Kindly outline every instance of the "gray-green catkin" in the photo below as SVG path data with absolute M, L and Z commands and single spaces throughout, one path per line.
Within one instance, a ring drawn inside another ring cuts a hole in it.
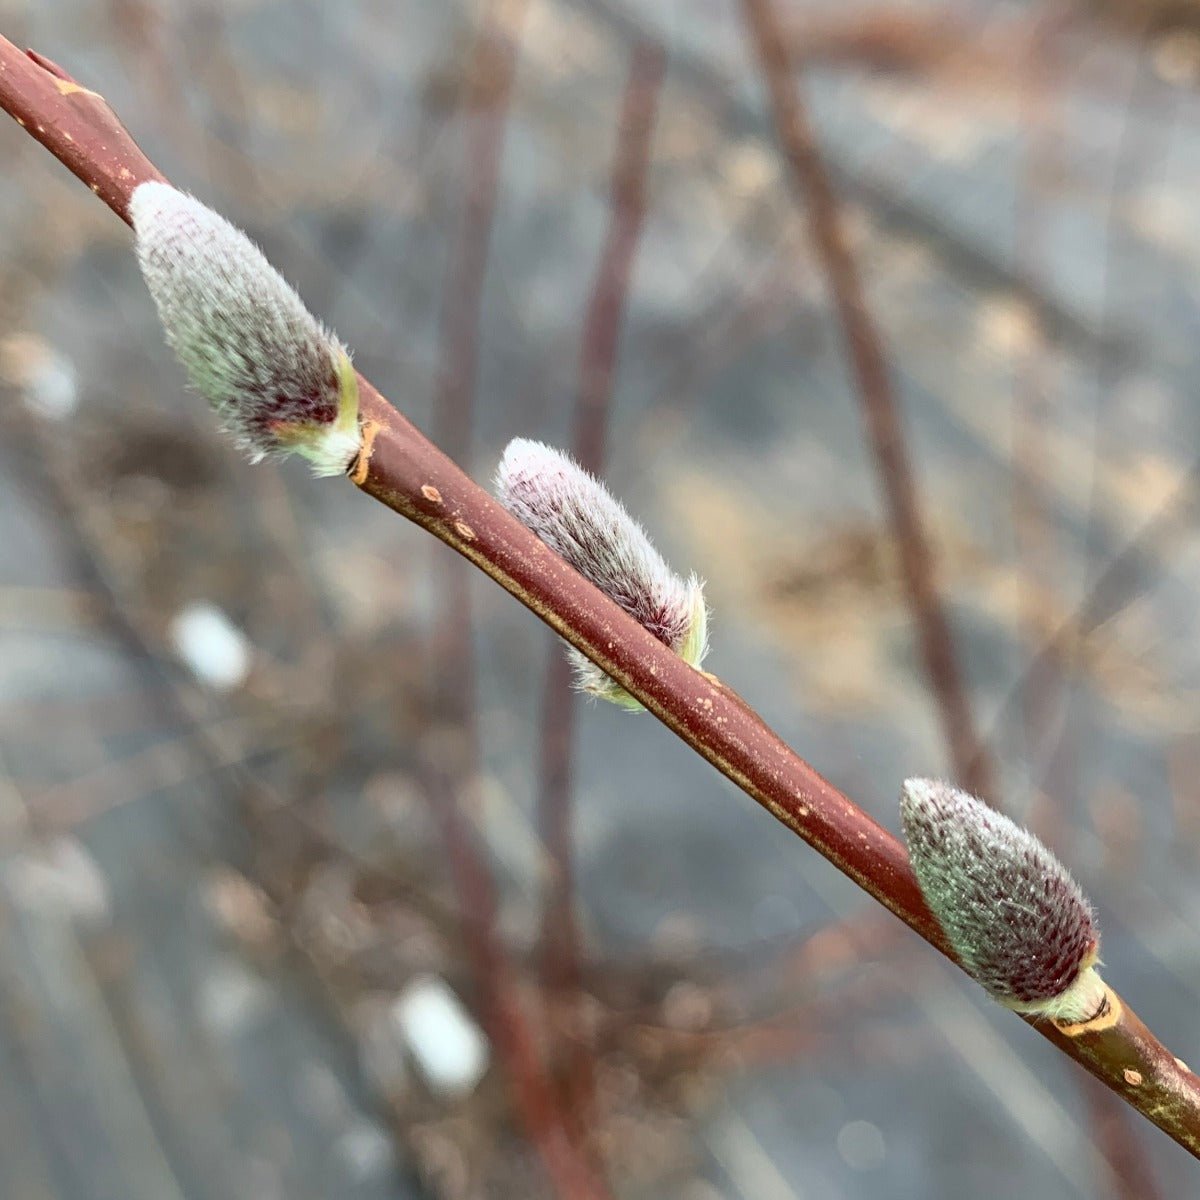
M 515 438 L 508 446 L 496 472 L 495 487 L 500 502 L 528 528 L 651 633 L 691 665 L 699 667 L 708 649 L 707 613 L 702 584 L 694 573 L 685 580 L 674 573 L 650 541 L 644 529 L 598 480 L 562 452 L 536 441 Z M 568 649 L 579 689 L 635 711 L 642 706 L 578 651 Z
M 1091 1018 L 1103 1001 L 1104 988 L 1094 970 L 1099 948 L 1099 932 L 1091 905 L 1065 867 L 1038 839 L 978 799 L 946 782 L 911 778 L 903 784 L 900 803 L 903 827 L 912 865 L 926 903 L 938 921 L 964 969 L 998 1001 L 1017 1010 L 1042 1014 L 1067 1023 Z
M 130 205 L 138 260 L 168 341 L 184 368 L 192 387 L 210 402 L 222 424 L 254 461 L 297 452 L 309 459 L 317 475 L 344 473 L 359 451 L 357 384 L 345 346 L 308 311 L 299 297 L 243 232 L 193 197 L 161 182 L 148 182 L 135 189 Z

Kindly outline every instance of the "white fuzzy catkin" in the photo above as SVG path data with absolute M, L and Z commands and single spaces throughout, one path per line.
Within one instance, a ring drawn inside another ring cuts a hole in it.
M 360 450 L 357 381 L 344 346 L 306 308 L 298 296 L 244 233 L 193 197 L 163 183 L 148 182 L 135 189 L 129 208 L 141 270 L 157 307 L 167 340 L 182 364 L 193 387 L 211 402 L 224 427 L 255 461 L 296 452 L 309 460 L 318 476 L 344 473 Z
M 672 572 L 643 529 L 601 483 L 562 452 L 536 441 L 515 438 L 507 447 L 496 474 L 495 485 L 499 500 L 512 514 L 651 633 L 691 665 L 699 667 L 707 651 L 707 613 L 701 581 L 693 574 L 685 580 Z M 579 689 L 634 711 L 642 705 L 578 651 L 568 648 Z
M 902 787 L 900 807 L 910 859 L 922 893 L 965 970 L 999 1002 L 1015 1010 L 1037 1014 L 1068 1024 L 1095 1017 L 1105 1001 L 1105 986 L 1095 970 L 1099 948 L 1099 932 L 1091 906 L 1064 866 L 1037 838 L 978 799 L 946 782 L 909 778 Z

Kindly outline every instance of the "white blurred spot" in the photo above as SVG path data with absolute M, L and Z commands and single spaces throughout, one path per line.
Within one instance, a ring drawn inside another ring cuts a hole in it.
M 214 966 L 203 980 L 197 996 L 197 1012 L 204 1024 L 213 1032 L 225 1035 L 232 1035 L 241 1032 L 264 1012 L 269 1003 L 269 991 L 266 984 L 235 959 L 226 959 Z
M 75 412 L 78 405 L 77 375 L 73 365 L 61 355 L 54 354 L 35 369 L 26 385 L 24 396 L 27 405 L 34 413 L 47 419 L 60 421 L 68 418 Z
M 38 335 L 18 332 L 9 335 L 0 342 L 0 379 L 21 389 L 27 407 L 38 416 L 52 420 L 64 420 L 74 413 L 78 404 L 77 374 L 72 362 Z
M 1027 303 L 1017 297 L 989 297 L 979 305 L 975 320 L 976 334 L 980 344 L 990 352 L 1008 358 L 1031 353 L 1039 344 L 1040 332 L 1036 317 Z
M 434 976 L 422 976 L 411 982 L 393 1005 L 391 1013 L 412 1056 L 430 1088 L 446 1097 L 461 1097 L 473 1092 L 488 1068 L 489 1050 L 486 1038 L 454 993 L 444 981 Z
M 170 623 L 169 634 L 177 654 L 200 680 L 219 690 L 228 691 L 241 686 L 250 671 L 251 647 L 243 632 L 235 626 L 221 609 L 207 603 L 194 603 L 179 612 Z
M 886 1150 L 882 1132 L 872 1123 L 861 1119 L 844 1124 L 837 1135 L 836 1143 L 839 1154 L 849 1167 L 856 1170 L 873 1170 L 882 1166 L 886 1156 Z
M 365 1120 L 357 1123 L 339 1138 L 335 1145 L 335 1154 L 346 1167 L 348 1175 L 356 1183 L 362 1183 L 379 1176 L 392 1167 L 394 1160 L 392 1141 L 378 1125 Z
M 83 844 L 73 837 L 63 836 L 16 858 L 7 872 L 7 880 L 14 897 L 23 905 L 45 911 L 53 911 L 85 921 L 100 922 L 108 918 L 111 911 L 111 894 L 108 880 L 96 861 Z
M 1153 47 L 1152 60 L 1155 71 L 1163 81 L 1179 86 L 1193 85 L 1200 76 L 1200 40 L 1193 31 L 1175 30 L 1160 37 Z

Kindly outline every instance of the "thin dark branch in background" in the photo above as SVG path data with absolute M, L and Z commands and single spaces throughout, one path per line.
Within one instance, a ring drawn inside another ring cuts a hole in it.
M 540 1049 L 521 1005 L 514 968 L 496 929 L 497 891 L 487 854 L 464 815 L 464 806 L 476 807 L 481 766 L 475 687 L 475 660 L 469 572 L 466 562 L 437 548 L 434 566 L 436 594 L 446 599 L 439 608 L 430 651 L 430 690 L 435 719 L 443 724 L 427 735 L 428 798 L 448 852 L 485 1023 L 512 1087 L 515 1106 L 561 1200 L 604 1200 L 609 1191 L 573 1143 L 570 1124 L 542 1066 Z M 503 159 L 504 142 L 519 59 L 520 35 L 528 0 L 490 3 L 480 24 L 469 60 L 463 111 L 465 125 L 464 200 L 442 311 L 440 362 L 433 418 L 434 435 L 460 460 L 469 460 L 476 398 L 483 294 Z
M 955 659 L 952 633 L 937 590 L 934 560 L 920 508 L 889 367 L 885 359 L 882 338 L 869 311 L 834 188 L 823 163 L 813 128 L 794 76 L 788 49 L 772 0 L 743 0 L 743 6 L 770 94 L 776 129 L 799 196 L 806 206 L 812 237 L 828 278 L 886 502 L 908 603 L 916 624 L 925 670 L 934 694 L 959 783 L 984 798 L 994 793 L 994 779 L 973 722 L 968 694 Z
M 885 184 L 835 163 L 828 167 L 838 189 L 865 207 L 884 231 L 920 242 L 937 255 L 945 271 L 979 292 L 1000 291 L 1026 307 L 1046 340 L 1056 347 L 1094 359 L 1103 371 L 1136 371 L 1145 357 L 1136 337 L 1107 318 L 1098 330 L 1045 291 L 1039 281 L 996 261 L 962 239 L 938 219 L 900 197 Z M 1196 485 L 1200 475 L 1200 458 L 1194 460 L 1159 509 L 1132 535 L 1108 549 L 1106 564 L 1078 604 L 1075 614 L 1047 635 L 993 717 L 992 729 L 1003 730 L 1027 680 L 1050 655 L 1068 657 L 1137 596 L 1143 565 L 1170 554 L 1176 539 L 1189 530 L 1197 502 Z M 731 99 L 727 80 L 700 57 L 682 50 L 672 58 L 672 78 L 710 119 L 719 113 L 728 132 L 758 137 L 760 121 L 746 103 Z M 576 9 L 585 7 L 617 35 L 628 38 L 645 36 L 646 29 L 629 8 L 613 0 L 563 0 Z M 1020 478 L 1016 486 L 1040 487 L 1038 479 Z
M 624 96 L 611 183 L 610 221 L 583 328 L 579 370 L 579 389 L 574 416 L 573 450 L 580 462 L 591 470 L 598 470 L 603 463 L 621 327 L 647 204 L 646 187 L 653 133 L 666 65 L 664 50 L 656 44 L 641 43 L 634 48 Z
M 646 178 L 650 165 L 652 137 L 666 63 L 662 47 L 644 42 L 634 48 L 623 99 L 612 176 L 609 227 L 595 277 L 582 332 L 572 448 L 580 464 L 598 476 L 603 470 L 621 327 L 646 206 Z M 572 836 L 572 752 L 577 705 L 569 664 L 556 643 L 551 648 L 543 689 L 538 822 L 548 861 L 542 916 L 543 981 L 555 1022 L 567 1047 L 565 1092 L 567 1107 L 582 1130 L 587 1128 L 594 1097 L 594 1065 L 580 1008 L 582 992 Z
M 949 750 L 961 783 L 970 790 L 999 804 L 995 767 L 975 727 L 949 627 L 935 586 L 935 561 L 921 521 L 914 482 L 881 339 L 870 317 L 833 187 L 825 171 L 814 132 L 770 0 L 743 0 L 770 90 L 777 130 L 798 188 L 806 202 L 816 242 L 833 291 L 892 520 L 911 610 L 918 623 L 927 675 L 935 693 Z M 1099 1090 L 1090 1079 L 1084 1083 L 1085 1100 L 1093 1117 L 1095 1141 L 1108 1166 L 1115 1196 L 1144 1196 L 1154 1177 L 1111 1092 Z M 1045 703 L 1050 679 L 1036 670 L 1025 699 L 1038 729 L 1046 716 Z M 1044 110 L 1045 88 L 1036 95 Z M 1103 1138 L 1115 1137 L 1112 1149 Z M 1031 388 L 1043 381 L 1030 379 Z
M 458 781 L 458 771 L 438 761 L 429 772 L 432 780 L 442 785 L 431 792 L 433 813 L 441 828 L 463 916 L 464 928 L 483 1002 L 484 1023 L 508 1075 L 516 1107 L 558 1196 L 565 1200 L 609 1200 L 610 1192 L 572 1142 L 562 1108 L 540 1061 L 539 1047 L 521 1005 L 515 972 L 496 934 L 496 888 L 484 852 L 463 817 L 461 805 L 452 802 Z
M 738 694 L 718 680 L 693 669 L 551 551 L 429 441 L 360 374 L 357 378 L 366 447 L 351 471 L 352 481 L 369 495 L 455 549 L 585 655 L 721 773 L 943 954 L 952 957 L 945 935 L 925 903 L 903 845 L 793 751 Z M 26 55 L 0 37 L 0 105 L 124 219 L 133 192 L 144 180 L 163 178 L 135 144 L 102 97 L 78 85 L 52 64 Z M 1195 1157 L 1200 1157 L 1200 1080 L 1160 1042 L 1112 987 L 1107 989 L 1107 1016 L 1070 1029 L 1024 1017 L 1032 1030 L 1089 1071 Z
M 443 298 L 437 390 L 432 418 L 433 436 L 457 461 L 469 460 L 477 384 L 482 303 L 509 110 L 519 61 L 519 33 L 527 5 L 525 0 L 488 3 L 469 60 L 463 104 L 464 139 L 463 202 L 458 235 L 450 252 L 450 272 Z M 430 684 L 438 717 L 463 728 L 466 739 L 462 777 L 474 783 L 478 774 L 478 738 L 474 726 L 474 683 L 473 630 L 468 575 L 463 562 L 439 551 L 434 560 L 435 590 L 446 602 L 439 607 L 431 651 L 433 677 Z
M 898 548 L 907 601 L 918 630 L 926 673 L 940 717 L 947 751 L 963 786 L 999 805 L 995 764 L 975 728 L 955 646 L 936 586 L 936 560 L 920 515 L 916 490 L 881 334 L 874 325 L 850 245 L 840 199 L 826 168 L 801 89 L 795 80 L 796 58 L 768 0 L 747 0 L 744 6 L 771 97 L 774 123 L 798 194 L 806 208 L 811 233 L 835 303 L 882 490 L 889 509 L 893 538 Z
M 934 583 L 935 561 L 920 521 L 915 488 L 880 336 L 873 326 L 842 222 L 836 195 L 823 166 L 813 129 L 776 26 L 770 0 L 744 0 L 771 91 L 777 129 L 798 186 L 807 203 L 816 241 L 829 277 L 858 384 L 899 550 L 910 604 L 921 634 L 926 670 L 937 701 L 952 761 L 964 786 L 998 804 L 1002 800 L 996 790 L 997 772 L 973 722 L 952 638 Z M 1101 1093 L 1088 1083 L 1084 1095 L 1095 1121 L 1109 1131 L 1123 1123 L 1120 1111 L 1114 1112 L 1111 1093 Z M 1118 1196 L 1132 1195 L 1126 1180 L 1101 1143 Z M 1136 1157 L 1136 1142 L 1126 1145 L 1119 1160 L 1126 1165 Z M 1148 1164 L 1142 1163 L 1140 1177 L 1152 1185 Z M 1038 696 L 1049 682 L 1038 675 L 1036 680 Z M 1031 700 L 1038 713 L 1045 716 L 1045 705 Z
M 910 189 L 898 186 L 899 180 L 885 179 L 839 162 L 827 162 L 826 169 L 843 196 L 866 209 L 883 232 L 928 246 L 946 272 L 972 291 L 1011 293 L 1033 309 L 1049 338 L 1074 351 L 1133 366 L 1142 360 L 1138 343 L 1124 330 L 1107 339 L 1058 299 L 1040 290 L 1035 282 L 1013 272 L 1011 261 L 1004 261 L 964 237 L 948 223 L 906 194 Z M 724 135 L 757 139 L 762 137 L 761 111 L 730 88 L 729 77 L 701 55 L 681 44 L 672 54 L 672 82 L 687 100 L 696 103 L 705 120 L 719 120 Z M 625 0 L 560 0 L 567 7 L 585 12 L 625 41 L 649 37 L 647 25 Z M 1004 61 L 1020 55 L 1016 51 Z
M 470 447 L 478 368 L 482 299 L 504 152 L 506 130 L 519 61 L 520 35 L 529 0 L 489 0 L 479 26 L 468 62 L 461 116 L 464 136 L 462 207 L 458 237 L 450 252 L 450 275 L 445 289 L 441 317 L 441 346 L 432 429 L 434 438 L 456 457 L 464 457 Z
M 287 802 L 243 765 L 251 751 L 228 720 L 215 724 L 209 700 L 167 663 L 150 636 L 126 575 L 114 567 L 103 514 L 95 511 L 80 488 L 75 466 L 54 438 L 45 438 L 43 427 L 16 409 L 3 425 L 4 437 L 21 451 L 15 457 L 27 478 L 27 485 L 53 515 L 63 534 L 71 571 L 95 603 L 97 620 L 130 664 L 142 695 L 170 740 L 162 745 L 171 769 L 157 778 L 156 793 L 185 779 L 204 780 L 211 803 L 197 809 L 192 803 L 178 810 L 188 832 L 207 848 L 211 826 L 232 822 L 232 842 L 240 844 L 249 832 L 253 844 L 266 850 L 252 854 L 244 868 L 282 916 L 290 944 L 310 965 L 324 1011 L 337 1017 L 330 1027 L 339 1031 L 346 1054 L 353 1054 L 355 1044 L 344 1036 L 353 1026 L 339 987 L 322 955 L 316 954 L 288 916 L 297 904 L 293 872 L 330 859 L 350 860 L 371 869 L 299 805 Z M 60 833 L 94 814 L 63 806 L 69 787 L 31 796 L 27 815 L 32 829 L 49 837 Z M 129 1027 L 118 1024 L 117 1033 L 123 1052 L 134 1062 L 147 1043 L 143 1029 L 131 1040 Z M 58 1131 L 61 1114 L 48 1113 L 51 1139 L 63 1136 L 70 1157 L 79 1136 L 75 1126 Z M 111 958 L 99 969 L 91 958 L 95 978 L 105 986 L 115 978 Z M 429 913 L 438 928 L 449 928 L 449 914 Z M 436 903 L 422 895 L 421 904 Z

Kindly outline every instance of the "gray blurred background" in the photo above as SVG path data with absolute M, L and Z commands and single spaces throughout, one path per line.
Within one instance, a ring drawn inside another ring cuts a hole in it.
M 1195 1162 L 1046 1046 L 649 718 L 578 702 L 567 725 L 554 641 L 530 614 L 419 531 L 338 481 L 312 481 L 301 465 L 245 467 L 166 352 L 123 225 L 12 122 L 0 134 L 0 1188 L 2 1200 L 555 1198 L 494 1023 L 496 995 L 521 1014 L 577 1152 L 603 1167 L 614 1197 L 752 1200 L 1181 1197 L 1200 1192 Z M 45 53 L 106 96 L 159 167 L 252 233 L 390 399 L 484 481 L 512 435 L 570 445 L 590 419 L 606 476 L 677 567 L 704 575 L 714 615 L 710 668 L 749 699 L 802 755 L 891 829 L 905 774 L 959 774 L 899 567 L 898 539 L 804 190 L 787 170 L 745 8 L 734 0 L 337 0 L 0 0 L 0 32 Z M 1053 844 L 1098 904 L 1108 976 L 1176 1054 L 1199 1059 L 1200 538 L 1195 535 L 1200 321 L 1200 10 L 1190 2 L 1050 5 L 774 1 L 886 361 L 945 616 L 993 800 Z

